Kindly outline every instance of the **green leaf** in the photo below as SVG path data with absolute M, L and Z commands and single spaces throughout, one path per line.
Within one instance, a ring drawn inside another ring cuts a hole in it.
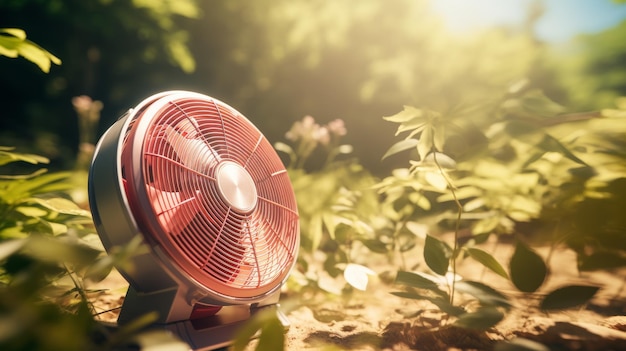
M 26 34 L 24 30 L 17 28 L 0 28 L 0 34 L 3 33 L 5 33 L 15 37 L 22 40 L 26 39 Z
M 456 306 L 450 304 L 449 299 L 442 297 L 435 297 L 422 295 L 417 293 L 409 292 L 391 292 L 391 294 L 399 297 L 412 299 L 419 300 L 426 300 L 434 304 L 442 311 L 448 314 L 453 316 L 457 316 L 466 313 L 466 311 L 464 308 Z
M 30 198 L 29 200 L 34 202 L 50 210 L 60 213 L 76 216 L 92 217 L 89 211 L 82 209 L 76 204 L 72 201 L 64 198 L 56 197 L 54 198 L 45 199 L 43 198 Z
M 569 159 L 579 164 L 587 166 L 587 164 L 582 160 L 575 155 L 560 142 L 560 141 L 548 134 L 545 134 L 543 138 L 537 145 L 540 149 L 547 151 L 553 152 L 557 152 L 562 154 Z
M 539 255 L 524 244 L 519 242 L 516 246 L 515 250 L 510 262 L 510 276 L 513 283 L 520 291 L 530 293 L 536 291 L 543 283 L 547 274 L 547 268 L 543 260 Z
M 258 343 L 255 350 L 259 351 L 268 350 L 284 350 L 285 345 L 285 328 L 279 319 L 277 318 L 271 318 L 264 323 L 261 330 Z
M 419 140 L 417 146 L 418 153 L 421 160 L 424 160 L 427 155 L 432 151 L 433 147 L 433 131 L 431 126 L 426 126 L 422 132 Z
M 466 250 L 471 257 L 485 266 L 497 274 L 507 279 L 510 278 L 505 270 L 495 258 L 490 254 L 480 249 L 476 248 L 467 248 Z
M 391 146 L 382 157 L 382 160 L 390 156 L 409 149 L 414 148 L 418 145 L 418 140 L 410 138 L 409 139 L 405 139 L 398 142 Z
M 455 289 L 460 292 L 474 296 L 482 305 L 503 307 L 508 309 L 511 306 L 506 296 L 494 289 L 482 283 L 473 281 L 466 281 L 462 280 L 455 283 Z
M 440 275 L 445 276 L 448 270 L 449 264 L 449 260 L 451 256 L 452 249 L 445 243 L 437 239 L 430 235 L 427 235 L 426 237 L 424 249 L 424 258 L 426 263 L 431 270 L 436 273 Z
M 232 351 L 243 351 L 246 347 L 251 339 L 258 335 L 258 343 L 255 350 L 283 350 L 285 337 L 284 333 L 286 329 L 278 317 L 275 305 L 263 308 L 255 313 L 236 333 L 232 346 Z
M 18 251 L 23 247 L 25 243 L 25 239 L 13 239 L 15 240 L 10 240 L 0 243 L 0 261 L 4 260 Z
M 501 216 L 495 215 L 497 214 L 493 214 L 489 216 L 478 221 L 473 225 L 472 229 L 472 233 L 475 235 L 486 234 L 490 234 L 496 229 L 500 222 Z M 483 199 L 478 198 L 481 200 Z M 507 277 L 508 279 L 508 274 Z
M 22 153 L 14 152 L 12 148 L 0 148 L 0 166 L 13 162 L 21 161 L 33 164 L 45 163 L 45 164 L 49 163 L 49 159 L 45 157 L 33 154 Z
M 592 286 L 570 285 L 556 289 L 545 296 L 540 305 L 540 308 L 545 311 L 552 310 L 559 310 L 571 308 L 579 306 L 589 301 L 596 293 L 600 287 Z
M 390 251 L 387 245 L 378 239 L 362 239 L 364 240 L 360 240 L 369 250 L 376 253 L 384 254 Z
M 435 281 L 429 279 L 418 273 L 409 272 L 405 271 L 398 271 L 394 284 L 406 285 L 410 287 L 429 290 L 434 291 L 440 291 L 439 286 Z
M 438 169 L 448 169 L 452 170 L 457 168 L 457 162 L 449 156 L 443 153 L 439 152 L 430 152 L 421 162 L 422 164 L 434 167 Z
M 15 208 L 15 211 L 29 217 L 43 217 L 47 215 L 49 211 L 46 211 L 38 207 L 28 206 L 20 206 Z
M 72 174 L 68 172 L 61 172 L 57 173 L 51 173 L 38 175 L 35 177 L 14 182 L 11 182 L 5 189 L 4 200 L 11 203 L 32 197 L 34 195 L 67 190 L 71 189 L 72 185 L 71 183 L 66 181 Z
M 444 146 L 445 142 L 446 129 L 444 123 L 437 123 L 434 128 L 434 132 L 433 141 L 435 149 L 435 150 L 440 152 L 443 151 Z
M 358 290 L 365 291 L 367 287 L 369 280 L 369 276 L 374 276 L 376 273 L 370 269 L 364 266 L 357 264 L 350 263 L 345 266 L 343 276 L 347 283 Z
M 552 117 L 564 111 L 564 107 L 551 100 L 540 90 L 534 89 L 526 92 L 524 95 L 517 99 L 508 101 L 504 104 L 508 109 L 508 113 L 520 118 L 535 120 L 540 120 Z
M 53 63 L 59 65 L 61 60 L 36 44 L 26 39 L 26 36 L 24 31 L 20 29 L 9 28 L 7 29 L 0 29 L 0 54 L 10 57 L 15 58 L 18 54 L 37 65 L 44 72 L 48 73 L 52 62 Z
M 110 274 L 114 267 L 115 262 L 113 257 L 106 255 L 97 260 L 95 263 L 89 265 L 85 273 L 84 274 L 83 278 L 88 279 L 94 282 L 99 282 L 103 280 Z
M 483 307 L 473 312 L 463 314 L 458 316 L 458 319 L 454 322 L 454 326 L 455 325 L 466 328 L 478 330 L 486 330 L 492 327 L 498 323 L 503 319 L 504 315 L 499 309 L 493 306 L 486 306 L 488 307 Z
M 100 253 L 100 251 L 79 243 L 67 237 L 50 237 L 42 235 L 30 235 L 24 247 L 23 253 L 42 261 L 51 263 L 66 262 L 70 264 L 80 265 L 91 264 Z
M 404 106 L 403 111 L 391 116 L 387 116 L 383 117 L 384 120 L 396 123 L 402 123 L 410 121 L 423 115 L 423 111 L 414 107 L 410 106 Z

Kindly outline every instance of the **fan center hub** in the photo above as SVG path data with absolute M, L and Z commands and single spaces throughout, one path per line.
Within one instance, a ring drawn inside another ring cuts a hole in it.
M 256 206 L 258 197 L 257 193 L 256 186 L 251 176 L 245 168 L 235 162 L 229 161 L 224 161 L 218 165 L 216 171 L 217 187 L 222 198 L 229 206 L 234 208 L 237 212 L 247 213 L 252 211 Z

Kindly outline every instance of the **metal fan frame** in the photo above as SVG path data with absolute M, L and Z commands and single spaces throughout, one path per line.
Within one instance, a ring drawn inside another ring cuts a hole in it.
M 95 226 L 107 251 L 118 245 L 125 245 L 137 235 L 142 235 L 150 251 L 132 258 L 135 269 L 131 271 L 119 271 L 129 281 L 130 286 L 119 320 L 128 320 L 147 311 L 157 309 L 159 313 L 159 321 L 166 323 L 189 319 L 195 305 L 230 306 L 248 304 L 255 306 L 263 306 L 277 303 L 280 289 L 289 274 L 284 276 L 282 281 L 261 294 L 243 297 L 236 297 L 220 293 L 194 279 L 177 265 L 159 243 L 148 235 L 142 234 L 134 217 L 124 188 L 121 161 L 125 135 L 137 117 L 156 102 L 164 99 L 191 98 L 218 100 L 201 94 L 185 91 L 168 91 L 148 97 L 124 115 L 106 131 L 97 145 L 89 176 L 89 194 Z M 137 155 L 142 150 L 133 146 L 134 159 L 140 159 Z M 287 270 L 291 269 L 295 263 L 295 258 Z M 296 243 L 296 251 L 299 244 L 299 236 Z

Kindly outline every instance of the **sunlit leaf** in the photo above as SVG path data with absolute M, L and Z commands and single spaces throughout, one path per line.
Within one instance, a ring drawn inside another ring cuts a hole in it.
M 6 259 L 6 258 L 20 250 L 24 245 L 25 244 L 25 240 L 21 239 L 16 239 L 12 240 L 8 240 L 0 243 L 0 261 L 2 261 Z
M 296 156 L 294 151 L 292 147 L 282 142 L 275 142 L 274 147 L 277 151 L 281 151 L 289 156 L 291 161 L 293 162 Z
M 436 189 L 440 191 L 444 191 L 447 187 L 448 183 L 445 177 L 441 172 L 437 171 L 427 171 L 424 175 L 424 179 L 431 185 Z
M 436 151 L 443 151 L 444 146 L 445 142 L 446 133 L 445 124 L 443 123 L 438 123 L 435 125 L 434 132 L 433 141 L 434 147 Z
M 0 28 L 0 34 L 3 33 L 5 33 L 15 37 L 22 40 L 26 39 L 26 34 L 24 30 L 16 28 Z
M 506 296 L 496 290 L 481 282 L 461 280 L 455 283 L 455 289 L 460 292 L 468 294 L 476 298 L 483 305 L 495 306 L 507 308 L 511 306 Z
M 587 165 L 586 163 L 575 155 L 560 142 L 555 138 L 548 134 L 545 134 L 544 137 L 537 145 L 542 150 L 554 152 L 558 152 L 562 154 L 569 159 L 573 161 L 582 165 Z
M 426 263 L 431 270 L 436 273 L 443 276 L 447 273 L 449 265 L 449 260 L 452 253 L 452 249 L 444 242 L 428 234 L 425 241 L 424 252 L 424 258 Z
M 571 308 L 579 306 L 589 301 L 596 293 L 600 287 L 592 286 L 570 285 L 570 286 L 561 287 L 547 294 L 541 302 L 540 307 L 543 311 L 550 310 L 559 310 Z
M 509 108 L 507 112 L 516 116 L 516 117 L 537 120 L 552 117 L 564 111 L 564 107 L 558 104 L 549 98 L 541 91 L 537 89 L 526 91 L 523 96 L 515 100 L 511 100 L 504 105 Z
M 77 216 L 91 217 L 91 213 L 88 211 L 80 208 L 77 204 L 70 200 L 63 198 L 58 197 L 43 199 L 45 198 L 30 198 L 31 201 L 36 203 L 55 212 Z
M 59 172 L 57 173 L 50 173 L 38 175 L 36 177 L 13 182 L 5 189 L 4 200 L 10 203 L 19 200 L 21 201 L 34 195 L 39 194 L 49 193 L 57 191 L 62 191 L 71 189 L 73 185 L 70 182 L 66 181 L 72 174 L 68 172 Z
M 466 313 L 459 315 L 457 320 L 453 324 L 459 326 L 466 328 L 480 330 L 484 330 L 488 329 L 492 327 L 498 323 L 504 318 L 504 314 L 497 308 L 493 306 L 489 306 L 485 307 L 482 307 L 475 311 L 474 312 Z
M 38 207 L 28 206 L 20 206 L 15 208 L 16 211 L 26 216 L 33 217 L 42 217 L 47 215 L 49 211 L 46 211 Z
M 285 327 L 282 323 L 278 318 L 271 318 L 263 323 L 259 337 L 258 343 L 255 349 L 256 351 L 273 350 L 283 350 L 285 346 Z
M 386 244 L 381 241 L 377 239 L 362 239 L 364 240 L 360 240 L 370 251 L 383 254 L 389 252 L 389 248 Z
M 422 132 L 417 145 L 417 149 L 421 160 L 423 160 L 433 149 L 433 134 L 432 127 L 426 126 Z
M 346 265 L 343 273 L 345 281 L 353 287 L 359 290 L 364 291 L 366 290 L 369 280 L 369 276 L 374 276 L 376 273 L 370 269 L 364 266 L 356 264 L 350 263 Z
M 406 285 L 410 287 L 430 290 L 435 292 L 440 291 L 438 282 L 432 280 L 419 273 L 403 271 L 398 271 L 394 284 Z
M 41 261 L 56 263 L 61 258 L 68 263 L 80 265 L 86 264 L 92 262 L 101 253 L 85 245 L 83 245 L 68 238 L 51 237 L 40 235 L 31 235 L 25 245 L 23 251 L 24 254 L 35 258 Z
M 390 156 L 406 150 L 411 149 L 416 147 L 418 143 L 418 140 L 410 138 L 409 139 L 405 139 L 398 142 L 391 146 L 382 157 L 383 160 L 388 157 Z
M 14 58 L 19 55 L 35 64 L 44 72 L 49 72 L 51 63 L 57 64 L 57 65 L 61 64 L 61 60 L 36 44 L 27 39 L 24 31 L 20 29 L 10 28 L 6 28 L 4 29 L 0 29 L 0 54 L 3 55 Z
M 45 157 L 33 154 L 21 153 L 13 151 L 12 152 L 13 148 L 5 148 L 0 150 L 0 166 L 13 162 L 21 161 L 33 164 L 45 163 L 45 164 L 49 163 L 49 159 Z
M 382 119 L 392 122 L 397 123 L 403 123 L 412 120 L 417 117 L 421 117 L 423 115 L 423 111 L 414 107 L 410 106 L 404 106 L 403 111 L 391 116 L 386 116 Z
M 520 241 L 516 246 L 515 250 L 510 262 L 510 276 L 513 283 L 520 291 L 530 293 L 536 291 L 543 283 L 547 274 L 547 268 L 542 258 L 536 253 Z
M 469 247 L 466 250 L 471 257 L 485 266 L 497 274 L 505 278 L 506 279 L 510 279 L 506 271 L 494 257 L 490 254 L 482 250 L 477 248 L 473 248 Z
M 168 41 L 167 45 L 169 53 L 172 58 L 185 73 L 191 73 L 195 71 L 196 65 L 195 60 L 188 47 L 185 43 L 187 40 L 185 32 L 180 32 L 174 34 L 178 34 L 176 35 Z
M 436 168 L 447 169 L 456 169 L 457 165 L 456 161 L 449 156 L 441 152 L 431 152 L 422 160 L 421 164 L 432 166 Z
M 243 351 L 253 337 L 258 337 L 258 343 L 255 350 L 283 350 L 285 338 L 284 334 L 285 328 L 278 316 L 275 307 L 268 307 L 257 312 L 237 331 L 233 341 L 232 348 L 233 351 Z
M 340 154 L 344 154 L 344 155 L 352 153 L 354 149 L 352 145 L 346 144 L 342 144 L 337 148 L 337 152 Z

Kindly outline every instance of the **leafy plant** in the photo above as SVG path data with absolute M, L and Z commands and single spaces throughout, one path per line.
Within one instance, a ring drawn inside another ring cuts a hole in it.
M 341 144 L 341 139 L 347 132 L 342 120 L 335 120 L 320 126 L 311 116 L 307 116 L 295 123 L 286 135 L 291 145 L 280 142 L 275 144 L 276 149 L 288 155 L 287 167 L 297 199 L 301 224 L 301 253 L 298 260 L 298 269 L 294 271 L 290 280 L 291 291 L 299 291 L 310 288 L 320 288 L 324 291 L 340 294 L 346 282 L 363 282 L 363 272 L 371 272 L 364 267 L 355 270 L 356 265 L 364 262 L 354 262 L 353 251 L 357 243 L 365 245 L 375 238 L 374 230 L 367 222 L 377 210 L 377 196 L 371 188 L 374 183 L 374 177 L 354 160 L 345 158 L 352 150 L 351 145 Z M 322 270 L 309 263 L 314 255 L 323 257 Z M 349 275 L 342 285 L 336 278 L 342 276 L 346 277 L 346 267 Z M 363 288 L 362 283 L 355 283 L 359 289 Z M 352 278 L 350 271 L 357 275 Z
M 26 175 L 0 174 L 0 348 L 8 350 L 63 350 L 111 349 L 138 337 L 134 342 L 143 343 L 139 331 L 154 320 L 154 316 L 147 315 L 113 333 L 97 321 L 98 313 L 90 301 L 101 291 L 88 288 L 87 281 L 99 281 L 105 278 L 114 266 L 129 265 L 129 258 L 142 251 L 141 240 L 133 240 L 128 246 L 113 250 L 111 255 L 106 255 L 98 238 L 94 231 L 90 213 L 73 202 L 66 193 L 75 185 L 70 181 L 70 172 L 50 173 L 42 168 Z M 25 162 L 36 165 L 49 162 L 46 158 L 37 155 L 14 152 L 10 147 L 0 147 L 0 167 L 15 162 Z
M 16 58 L 21 56 L 35 64 L 44 72 L 48 73 L 52 63 L 59 65 L 61 64 L 61 60 L 46 50 L 26 38 L 26 34 L 24 30 L 16 28 L 0 28 L 0 55 L 12 58 Z
M 428 214 L 445 230 L 452 223 L 454 234 L 452 246 L 432 235 L 424 236 L 424 262 L 436 276 L 400 270 L 395 283 L 405 286 L 409 291 L 394 293 L 399 296 L 429 300 L 449 315 L 455 317 L 455 324 L 485 328 L 497 324 L 510 305 L 490 305 L 484 301 L 507 301 L 499 292 L 496 300 L 491 288 L 479 282 L 466 281 L 457 275 L 456 268 L 459 260 L 471 258 L 512 283 L 523 293 L 535 293 L 547 277 L 546 265 L 541 257 L 520 240 L 511 259 L 509 273 L 491 254 L 474 246 L 485 241 L 492 235 L 522 234 L 520 223 L 527 223 L 536 231 L 557 226 L 551 244 L 572 241 L 572 227 L 565 236 L 558 225 L 564 214 L 573 213 L 587 202 L 605 197 L 596 192 L 626 177 L 619 149 L 613 142 L 599 142 L 599 138 L 606 138 L 608 124 L 615 126 L 614 133 L 623 135 L 624 120 L 619 112 L 564 114 L 564 109 L 536 90 L 526 88 L 526 84 L 517 84 L 495 102 L 466 108 L 452 108 L 446 114 L 406 106 L 402 112 L 384 119 L 399 124 L 396 134 L 407 133 L 406 137 L 392 146 L 384 157 L 412 149 L 417 158 L 409 169 L 397 171 L 377 185 L 388 206 L 397 212 L 391 218 L 403 224 L 413 222 L 418 209 L 421 214 Z M 545 296 L 539 306 L 543 310 L 569 308 L 583 304 L 593 297 L 599 287 L 582 285 L 559 287 Z M 478 305 L 455 305 L 455 296 L 458 292 L 471 297 Z M 470 237 L 462 241 L 459 237 L 461 230 L 469 231 Z M 465 147 L 468 139 L 477 142 L 471 147 Z M 568 292 L 571 299 L 560 300 Z M 581 123 L 588 128 L 581 132 Z

